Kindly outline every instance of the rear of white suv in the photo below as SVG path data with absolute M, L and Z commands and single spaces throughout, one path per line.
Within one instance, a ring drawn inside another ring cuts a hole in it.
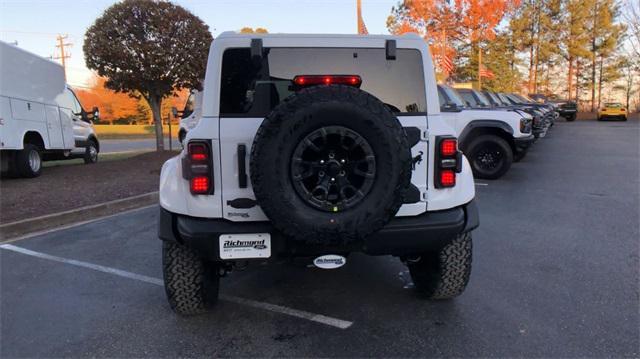
M 204 88 L 202 119 L 186 136 L 183 154 L 166 162 L 161 173 L 160 198 L 161 212 L 159 236 L 164 242 L 165 285 L 171 306 L 180 313 L 199 312 L 216 299 L 220 274 L 231 270 L 236 263 L 303 255 L 315 257 L 358 251 L 374 255 L 396 255 L 408 264 L 418 289 L 431 298 L 450 298 L 462 293 L 470 272 L 471 250 L 470 231 L 479 224 L 474 203 L 474 186 L 470 166 L 458 148 L 454 130 L 441 121 L 431 59 L 424 41 L 416 36 L 266 35 L 223 33 L 211 46 Z M 175 272 L 176 266 L 192 269 L 188 274 Z M 334 263 L 332 259 L 323 258 L 316 263 Z

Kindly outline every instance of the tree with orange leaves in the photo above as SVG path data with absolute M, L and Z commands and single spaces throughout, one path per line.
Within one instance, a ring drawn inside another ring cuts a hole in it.
M 108 122 L 113 125 L 116 122 L 132 124 L 141 122 L 149 124 L 153 123 L 149 106 L 139 98 L 136 98 L 126 94 L 113 91 L 103 86 L 107 80 L 105 78 L 96 76 L 92 79 L 90 88 L 78 89 L 74 89 L 81 102 L 87 108 L 92 108 L 94 105 L 100 109 L 100 120 Z M 171 110 L 171 107 L 182 108 L 189 93 L 186 88 L 176 92 L 164 101 L 161 109 L 162 117 L 164 120 Z
M 138 106 L 139 100 L 131 97 L 123 93 L 117 93 L 109 89 L 104 86 L 106 79 L 102 77 L 94 77 L 91 87 L 87 89 L 76 89 L 76 93 L 85 107 L 90 108 L 96 105 L 100 110 L 100 119 L 113 124 L 114 121 L 122 119 L 129 119 L 130 122 L 135 119 L 140 119 L 141 115 Z
M 399 34 L 407 32 L 416 32 L 424 37 L 430 43 L 433 56 L 437 59 L 452 59 L 459 55 L 460 49 L 471 47 L 477 49 L 480 43 L 494 39 L 496 34 L 496 28 L 505 15 L 517 7 L 521 0 L 455 0 L 451 2 L 444 0 L 405 0 L 392 8 L 392 12 L 387 21 L 387 27 L 392 34 Z M 470 55 L 467 63 L 473 62 Z

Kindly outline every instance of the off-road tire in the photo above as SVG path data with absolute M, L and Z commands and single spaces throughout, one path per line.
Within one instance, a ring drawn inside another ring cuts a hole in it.
M 18 176 L 26 178 L 32 178 L 37 177 L 41 174 L 42 168 L 42 158 L 41 149 L 37 146 L 32 144 L 24 144 L 24 149 L 19 151 L 16 153 L 14 165 Z M 37 170 L 32 169 L 29 161 L 29 157 L 35 154 L 39 157 L 40 164 Z
M 93 140 L 89 140 L 83 156 L 84 163 L 87 164 L 93 164 L 98 162 L 98 148 L 96 142 Z M 92 153 L 92 148 L 96 152 Z
M 163 275 L 166 294 L 171 308 L 180 315 L 192 315 L 204 312 L 216 303 L 218 298 L 219 284 L 218 269 L 216 265 L 201 258 L 190 248 L 179 243 L 163 241 Z
M 404 195 L 410 183 L 411 173 L 411 152 L 405 132 L 399 121 L 379 99 L 364 91 L 348 86 L 333 85 L 329 86 L 317 86 L 302 90 L 287 98 L 266 117 L 257 132 L 252 147 L 250 163 L 251 181 L 256 198 L 261 208 L 276 228 L 291 239 L 316 244 L 341 244 L 362 239 L 379 230 L 394 217 L 404 200 Z M 310 133 L 330 126 L 341 126 L 357 133 L 369 143 L 375 155 L 376 171 L 374 182 L 368 194 L 352 207 L 332 212 L 315 208 L 304 200 L 294 188 L 290 166 L 295 148 Z
M 440 250 L 422 254 L 417 262 L 407 262 L 408 267 L 416 290 L 422 295 L 429 299 L 449 299 L 458 296 L 463 292 L 467 285 L 471 274 L 472 254 L 472 241 L 471 232 L 460 234 L 452 241 Z
M 466 147 L 467 150 L 463 152 L 468 155 L 468 159 L 471 165 L 474 177 L 482 179 L 489 179 L 491 180 L 500 178 L 509 170 L 514 160 L 513 150 L 506 140 L 496 135 L 488 134 L 486 135 L 481 135 L 473 139 Z M 503 161 L 499 166 L 492 170 L 486 170 L 478 166 L 475 159 L 476 153 L 488 144 L 498 146 L 503 154 Z

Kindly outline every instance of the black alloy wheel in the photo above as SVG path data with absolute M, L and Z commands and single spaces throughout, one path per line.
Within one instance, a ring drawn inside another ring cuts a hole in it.
M 503 152 L 501 147 L 494 143 L 486 143 L 485 146 L 475 153 L 473 160 L 475 166 L 483 171 L 490 172 L 494 172 L 503 165 L 505 158 L 505 153 Z
M 368 142 L 359 134 L 352 130 L 342 126 L 326 126 L 318 129 L 307 135 L 298 145 L 293 154 L 291 164 L 291 175 L 296 192 L 306 203 L 318 209 L 331 212 L 340 211 L 351 208 L 360 202 L 369 192 L 373 184 L 376 174 L 376 164 L 374 152 Z
M 479 136 L 474 139 L 466 146 L 467 150 L 467 154 L 475 177 L 485 179 L 497 179 L 503 176 L 509 169 L 514 159 L 514 152 L 510 145 L 502 138 L 496 135 L 489 134 Z

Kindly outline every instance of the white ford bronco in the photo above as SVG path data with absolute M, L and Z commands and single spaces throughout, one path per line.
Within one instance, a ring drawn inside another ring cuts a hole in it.
M 438 92 L 442 115 L 445 121 L 455 128 L 460 143 L 459 147 L 469 159 L 475 178 L 490 179 L 497 179 L 501 177 L 510 169 L 512 162 L 520 160 L 535 140 L 532 130 L 533 117 L 523 111 L 512 109 L 506 110 L 470 108 L 456 90 L 446 85 L 438 85 Z
M 458 148 L 454 130 L 442 120 L 431 56 L 425 41 L 416 35 L 388 36 L 253 34 L 222 33 L 212 44 L 207 64 L 201 121 L 187 133 L 183 152 L 163 165 L 160 182 L 159 238 L 163 241 L 163 268 L 165 288 L 171 307 L 180 314 L 199 313 L 217 301 L 220 276 L 248 263 L 273 261 L 296 256 L 313 258 L 318 268 L 334 268 L 344 265 L 349 252 L 398 256 L 408 267 L 416 289 L 427 298 L 444 299 L 459 296 L 468 282 L 471 269 L 471 231 L 480 224 L 474 202 L 475 188 L 470 165 Z

